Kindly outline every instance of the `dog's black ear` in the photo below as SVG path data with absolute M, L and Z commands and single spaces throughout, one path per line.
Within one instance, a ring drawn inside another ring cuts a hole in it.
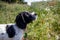
M 14 29 L 12 24 L 9 28 L 7 25 L 6 30 L 7 33 L 9 38 L 11 38 L 15 36 L 15 29 Z

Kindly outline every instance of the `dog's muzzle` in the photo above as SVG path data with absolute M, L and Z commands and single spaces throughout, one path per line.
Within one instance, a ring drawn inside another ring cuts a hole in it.
M 35 12 L 32 12 L 31 15 L 33 16 L 33 20 L 36 20 L 38 16 L 37 15 Z

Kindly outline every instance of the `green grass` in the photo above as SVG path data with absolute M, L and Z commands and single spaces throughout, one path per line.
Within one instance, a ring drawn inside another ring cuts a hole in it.
M 0 24 L 7 23 L 5 24 L 10 23 L 14 23 L 15 18 L 18 13 L 24 11 L 35 11 L 38 15 L 38 16 L 37 20 L 33 22 L 28 25 L 27 26 L 27 31 L 26 31 L 28 35 L 27 38 L 29 40 L 56 40 L 55 35 L 56 35 L 59 33 L 60 29 L 60 18 L 59 20 L 60 17 L 60 9 L 57 9 L 59 7 L 57 5 L 52 7 L 48 6 L 47 3 L 35 3 L 30 7 L 25 4 L 16 4 L 18 3 L 10 4 L 2 2 L 0 2 Z M 51 35 L 50 39 L 48 35 L 50 33 Z M 46 8 L 51 9 L 49 10 L 45 10 Z M 54 35 L 52 34 L 53 32 L 54 34 Z M 57 10 L 58 10 L 59 10 L 58 12 Z
M 20 4 L 16 4 L 15 2 L 15 4 L 11 4 L 3 3 L 1 1 L 0 6 L 0 23 L 13 23 L 15 18 L 17 14 L 23 11 L 27 11 L 29 7 L 25 4 L 24 5 Z M 6 20 L 7 20 L 7 21 L 6 22 Z

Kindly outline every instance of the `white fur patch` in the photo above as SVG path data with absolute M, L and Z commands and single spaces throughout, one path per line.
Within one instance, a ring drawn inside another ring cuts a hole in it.
M 22 38 L 24 35 L 24 30 L 20 29 L 14 24 L 0 24 L 0 40 L 22 40 Z M 16 34 L 13 38 L 9 38 L 7 33 L 6 32 L 6 26 L 8 25 L 13 25 L 13 26 L 15 30 Z M 3 34 L 2 35 L 2 33 L 3 33 Z

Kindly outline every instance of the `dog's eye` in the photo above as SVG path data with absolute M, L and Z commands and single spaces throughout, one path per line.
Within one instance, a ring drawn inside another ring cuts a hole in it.
M 29 14 L 28 13 L 24 15 L 28 16 L 26 17 L 29 17 Z

